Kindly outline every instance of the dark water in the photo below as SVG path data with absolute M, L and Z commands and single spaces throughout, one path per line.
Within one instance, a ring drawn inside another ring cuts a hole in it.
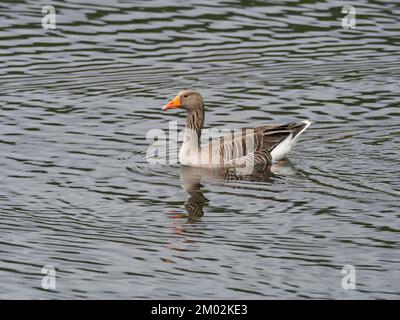
M 198 1 L 36 1 L 0 2 L 0 298 L 256 298 L 400 298 L 399 224 L 400 94 L 400 6 L 398 1 L 361 1 L 356 4 L 356 29 L 343 30 L 341 23 L 343 1 L 299 2 L 287 1 Z M 168 129 L 168 121 L 178 119 L 180 128 L 185 121 L 181 112 L 161 112 L 160 107 L 184 88 L 195 88 L 204 95 L 207 109 L 206 126 L 218 128 L 237 128 L 266 123 L 310 119 L 313 123 L 284 164 L 266 179 L 237 181 L 207 178 L 175 165 L 149 165 L 145 158 L 147 148 L 146 133 L 151 129 Z M 57 14 L 57 30 L 43 30 L 41 6 L 54 4 Z M 356 290 L 343 290 L 341 268 L 348 263 L 356 268 Z M 56 269 L 56 291 L 41 289 L 43 265 L 53 265 Z

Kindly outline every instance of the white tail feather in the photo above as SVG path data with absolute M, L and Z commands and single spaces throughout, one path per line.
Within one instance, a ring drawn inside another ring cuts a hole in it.
M 293 134 L 291 134 L 281 142 L 273 149 L 271 153 L 272 161 L 275 162 L 280 160 L 286 156 L 291 150 L 298 140 L 299 136 L 311 125 L 311 122 L 307 120 L 301 121 L 306 124 L 304 128 L 293 137 Z

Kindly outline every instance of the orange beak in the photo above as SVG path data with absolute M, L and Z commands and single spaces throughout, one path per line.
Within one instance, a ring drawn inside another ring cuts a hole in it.
M 164 110 L 171 109 L 179 108 L 181 105 L 180 98 L 181 97 L 177 96 L 172 100 L 168 103 L 169 104 L 164 105 L 162 109 Z

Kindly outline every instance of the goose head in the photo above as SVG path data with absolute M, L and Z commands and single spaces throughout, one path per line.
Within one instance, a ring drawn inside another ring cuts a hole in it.
M 172 109 L 177 109 L 177 108 L 186 110 L 188 113 L 197 112 L 204 112 L 204 104 L 202 96 L 197 91 L 191 90 L 185 90 L 180 92 L 179 92 L 177 96 L 167 104 L 163 106 L 163 110 Z

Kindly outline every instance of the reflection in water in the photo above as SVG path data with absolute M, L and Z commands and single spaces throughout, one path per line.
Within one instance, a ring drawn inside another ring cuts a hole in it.
M 190 220 L 194 220 L 198 219 L 204 215 L 203 206 L 204 208 L 205 203 L 209 201 L 200 190 L 201 185 L 199 179 L 196 183 L 196 181 L 192 181 L 188 189 L 185 189 L 188 193 L 190 195 L 189 197 L 184 204 L 185 207 L 189 214 L 189 218 Z
M 201 181 L 203 180 L 221 182 L 228 187 L 233 185 L 229 182 L 240 181 L 267 182 L 271 182 L 275 179 L 279 179 L 279 175 L 289 175 L 294 173 L 294 168 L 288 160 L 283 160 L 278 163 L 270 167 L 266 166 L 256 167 L 248 174 L 243 174 L 235 168 L 210 168 L 202 167 L 182 166 L 180 173 L 181 187 L 190 195 L 184 204 L 184 205 L 189 215 L 188 217 L 190 221 L 195 221 L 201 218 L 204 214 L 203 208 L 209 201 L 200 189 L 202 186 Z M 240 188 L 246 188 L 243 184 Z M 236 184 L 234 188 L 239 188 Z

